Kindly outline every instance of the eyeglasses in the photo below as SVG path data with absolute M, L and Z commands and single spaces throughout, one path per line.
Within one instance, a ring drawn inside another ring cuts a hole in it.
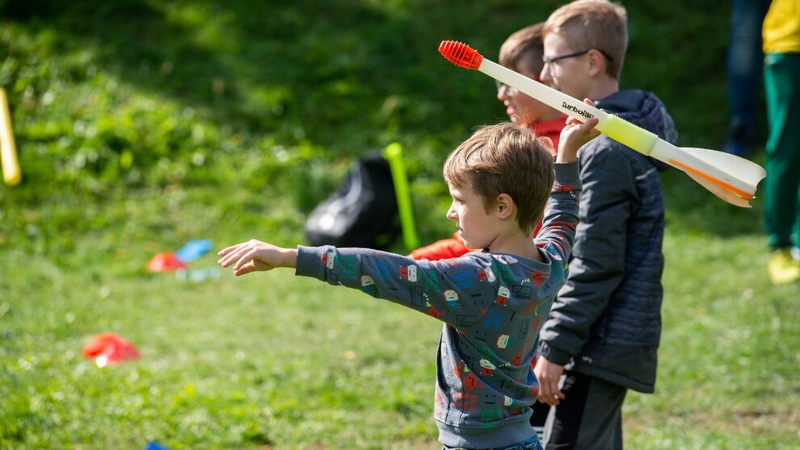
M 513 87 L 496 80 L 495 81 L 497 88 L 497 92 L 500 94 L 505 89 L 505 95 L 509 97 L 513 97 L 518 93 L 517 89 Z M 532 80 L 539 82 L 542 80 L 538 77 L 533 77 Z
M 549 66 L 558 61 L 569 58 L 585 55 L 594 48 L 591 48 L 586 50 L 557 56 L 551 58 L 543 55 L 542 59 L 545 64 Z M 613 61 L 613 57 L 606 52 L 600 49 L 595 48 L 594 49 L 598 51 L 609 61 Z

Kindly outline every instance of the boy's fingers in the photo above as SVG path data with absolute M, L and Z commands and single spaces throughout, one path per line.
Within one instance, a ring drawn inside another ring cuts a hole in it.
M 560 400 L 561 400 L 565 399 L 565 395 L 556 387 L 548 397 L 547 399 L 547 403 L 552 406 L 560 404 Z
M 234 266 L 234 270 L 238 270 L 237 271 L 249 263 L 254 265 L 254 260 L 257 256 L 257 250 L 248 250 L 241 253 L 237 254 L 237 261 Z
M 230 246 L 223 249 L 218 252 L 219 257 L 220 256 L 223 256 L 238 248 L 242 244 L 235 244 L 237 245 Z
M 595 117 L 592 117 L 588 119 L 581 125 L 580 126 L 585 130 L 589 130 L 593 128 L 599 123 L 599 119 Z
M 241 244 L 221 250 L 219 253 L 220 258 L 217 263 L 226 268 L 235 262 L 234 271 L 241 265 L 243 260 L 249 252 Z
M 233 248 L 225 249 L 229 251 L 220 252 L 221 256 L 218 263 L 224 267 L 228 267 L 234 262 L 236 261 L 236 256 L 233 252 Z
M 255 265 L 254 261 L 251 260 L 250 262 L 237 269 L 235 267 L 234 271 L 234 275 L 237 276 L 244 275 L 249 273 L 255 270 Z
M 241 243 L 236 245 L 227 247 L 219 251 L 218 255 L 220 258 L 218 262 L 221 264 L 225 261 L 227 262 L 226 266 L 229 265 L 232 259 L 232 255 L 243 245 Z

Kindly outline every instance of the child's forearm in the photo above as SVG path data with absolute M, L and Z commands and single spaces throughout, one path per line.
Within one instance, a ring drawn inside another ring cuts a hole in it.
M 285 248 L 284 251 L 284 260 L 281 266 L 282 267 L 292 268 L 296 268 L 297 262 L 297 255 L 298 253 L 296 248 Z

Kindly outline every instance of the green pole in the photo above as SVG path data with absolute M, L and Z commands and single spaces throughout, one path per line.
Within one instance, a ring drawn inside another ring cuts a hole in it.
M 395 142 L 388 145 L 383 152 L 384 156 L 389 162 L 391 170 L 401 224 L 404 243 L 408 250 L 413 250 L 419 247 L 419 240 L 416 229 L 407 177 L 404 163 L 402 146 Z

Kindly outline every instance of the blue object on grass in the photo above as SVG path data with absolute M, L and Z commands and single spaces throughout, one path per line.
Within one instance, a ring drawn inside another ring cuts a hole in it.
M 166 447 L 164 447 L 155 442 L 151 441 L 149 441 L 144 450 L 170 450 Z
M 193 240 L 188 242 L 179 250 L 174 253 L 177 259 L 185 263 L 195 260 L 210 250 L 212 246 L 211 240 Z

